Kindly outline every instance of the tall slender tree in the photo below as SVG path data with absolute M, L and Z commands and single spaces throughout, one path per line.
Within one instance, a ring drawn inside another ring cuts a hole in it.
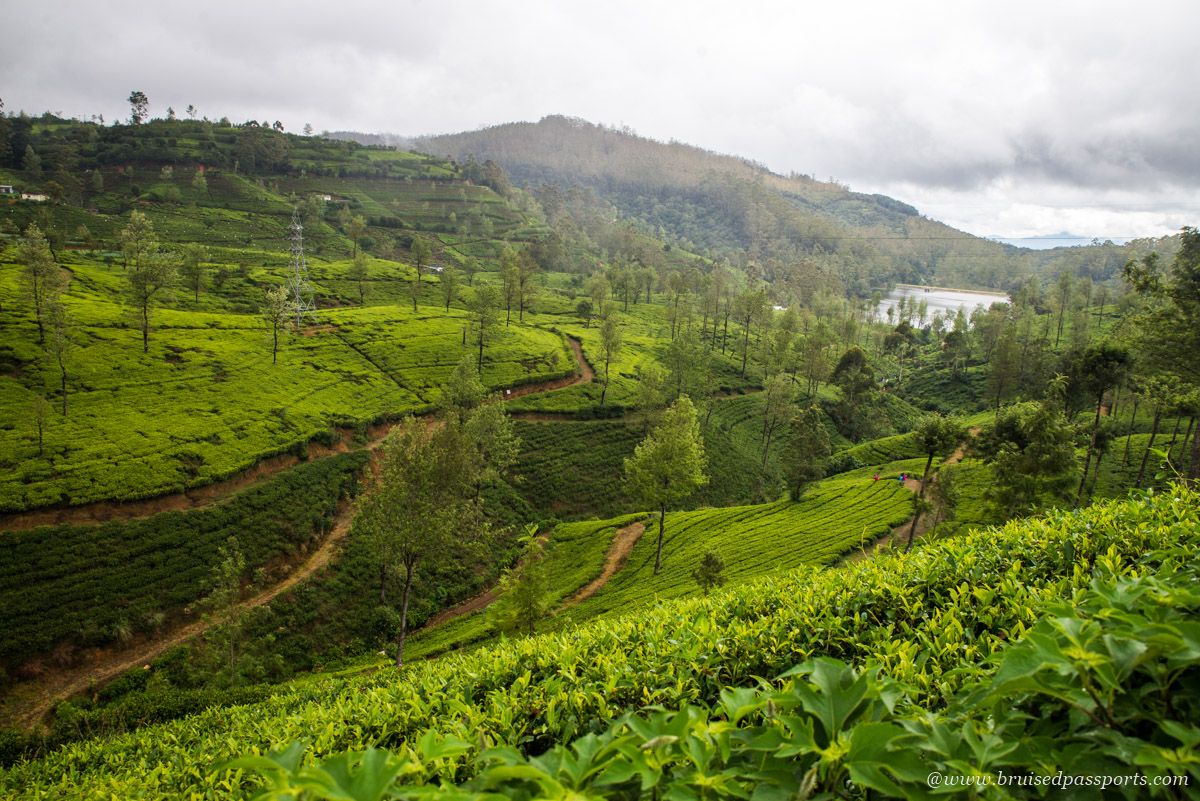
M 23 265 L 19 275 L 22 293 L 33 307 L 37 324 L 40 344 L 45 344 L 45 319 L 50 308 L 60 303 L 60 297 L 66 286 L 65 276 L 53 259 L 48 243 L 41 231 L 34 223 L 30 223 L 25 232 L 25 239 L 18 248 L 18 259 Z
M 123 244 L 130 261 L 130 268 L 128 274 L 130 308 L 137 320 L 143 336 L 143 352 L 148 353 L 150 324 L 154 303 L 168 293 L 176 275 L 176 267 L 173 261 L 162 256 L 150 221 L 140 212 L 135 210 L 121 236 Z
M 401 605 L 396 660 L 397 667 L 403 667 L 403 655 L 408 627 L 408 612 L 414 579 L 419 571 L 443 554 L 452 544 L 475 531 L 478 519 L 470 499 L 474 476 L 475 459 L 470 445 L 456 421 L 448 420 L 431 430 L 410 416 L 396 426 L 383 443 L 375 485 L 361 502 L 356 525 L 373 545 L 378 558 L 401 574 L 404 586 Z
M 667 507 L 691 494 L 709 481 L 704 471 L 704 451 L 695 407 L 687 396 L 683 396 L 665 411 L 658 425 L 635 450 L 634 456 L 624 459 L 626 484 L 630 494 L 645 502 L 660 507 L 659 528 L 654 574 L 660 573 Z
M 623 345 L 623 338 L 620 314 L 613 309 L 604 316 L 600 326 L 600 343 L 605 362 L 604 381 L 600 402 L 600 407 L 604 406 L 610 382 L 610 364 L 620 351 Z

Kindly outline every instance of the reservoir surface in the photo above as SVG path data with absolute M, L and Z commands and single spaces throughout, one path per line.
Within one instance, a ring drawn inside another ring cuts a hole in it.
M 901 297 L 914 297 L 916 304 L 925 299 L 928 305 L 928 313 L 930 317 L 939 310 L 952 318 L 961 307 L 969 315 L 976 306 L 981 304 L 986 308 L 996 302 L 1010 302 L 1010 297 L 1002 293 L 992 293 L 901 284 L 891 291 L 884 294 L 878 309 L 878 320 L 886 321 L 888 308 L 895 306 Z

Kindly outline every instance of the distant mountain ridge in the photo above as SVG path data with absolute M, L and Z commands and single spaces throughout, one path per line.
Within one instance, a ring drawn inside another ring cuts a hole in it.
M 459 161 L 496 161 L 516 186 L 525 186 L 542 201 L 573 186 L 587 187 L 602 201 L 663 240 L 772 279 L 782 265 L 807 262 L 836 277 L 854 294 L 867 295 L 871 287 L 897 282 L 1011 291 L 1028 275 L 1084 269 L 1097 281 L 1113 276 L 1128 256 L 1110 245 L 1101 252 L 1078 247 L 1033 251 L 1011 243 L 973 236 L 926 217 L 909 204 L 884 195 L 858 193 L 835 181 L 822 181 L 805 174 L 781 175 L 750 159 L 718 153 L 676 141 L 661 142 L 624 130 L 555 114 L 535 122 L 506 123 L 468 132 L 411 138 L 388 134 L 331 133 L 332 137 L 406 148 Z

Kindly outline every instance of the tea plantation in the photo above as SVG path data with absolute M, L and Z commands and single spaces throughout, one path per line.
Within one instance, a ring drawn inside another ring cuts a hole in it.
M 1186 643 L 1195 622 L 1194 576 L 1200 539 L 1200 497 L 1179 486 L 1170 495 L 1107 503 L 1082 511 L 1023 521 L 833 570 L 805 568 L 700 598 L 661 602 L 653 610 L 409 667 L 401 682 L 391 670 L 309 683 L 254 705 L 218 710 L 115 738 L 72 745 L 40 761 L 6 769 L 0 784 L 12 797 L 245 796 L 262 786 L 259 769 L 283 782 L 328 780 L 320 798 L 351 776 L 330 757 L 347 750 L 388 748 L 409 766 L 392 770 L 386 757 L 367 756 L 362 775 L 387 787 L 401 773 L 401 797 L 451 793 L 448 785 L 472 780 L 471 793 L 518 783 L 524 797 L 556 797 L 548 781 L 618 798 L 631 788 L 694 782 L 696 765 L 721 781 L 718 797 L 746 797 L 754 787 L 791 787 L 811 772 L 808 784 L 835 783 L 888 796 L 921 797 L 928 771 L 1009 769 L 1024 774 L 1119 772 L 1153 777 L 1189 774 L 1188 729 L 1198 723 L 1190 677 L 1198 658 Z M 1105 749 L 1073 708 L 1107 716 L 1107 729 L 1130 748 Z M 1080 746 L 1038 760 L 1027 750 L 1049 735 Z M 294 741 L 308 744 L 303 763 L 282 756 L 274 766 L 260 756 Z M 823 658 L 876 666 L 863 679 Z M 1073 682 L 1103 682 L 1100 696 L 1069 689 Z M 1058 653 L 1061 667 L 1041 674 L 1032 666 Z M 1040 714 L 986 718 L 1015 706 Z M 988 736 L 989 750 L 957 747 Z M 325 774 L 306 767 L 314 760 L 327 760 Z M 746 749 L 755 754 L 756 771 L 742 761 Z M 572 756 L 555 747 L 578 739 Z M 1132 715 L 1139 704 L 1162 713 Z M 694 720 L 713 721 L 689 736 Z M 837 716 L 822 717 L 821 699 Z M 595 769 L 576 772 L 580 759 Z M 670 712 L 694 706 L 683 718 Z M 820 750 L 844 741 L 836 753 Z

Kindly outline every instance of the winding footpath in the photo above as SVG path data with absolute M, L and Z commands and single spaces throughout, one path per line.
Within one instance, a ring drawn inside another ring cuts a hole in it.
M 111 648 L 94 650 L 92 659 L 81 665 L 48 671 L 37 679 L 19 684 L 6 700 L 6 716 L 23 730 L 34 730 L 61 701 L 108 683 L 126 671 L 138 668 L 204 632 L 213 625 L 213 621 L 201 620 L 164 631 L 156 637 L 117 649 Z M 194 509 L 218 504 L 242 489 L 259 484 L 300 462 L 295 456 L 286 455 L 267 458 L 233 478 L 179 494 L 126 503 L 103 502 L 84 506 L 39 510 L 0 517 L 0 531 L 22 531 L 42 525 L 95 525 L 113 520 L 128 521 L 152 516 L 164 511 Z M 311 553 L 280 581 L 238 604 L 242 611 L 264 605 L 327 566 L 337 553 L 339 544 L 349 532 L 356 510 L 354 504 L 342 502 L 330 530 Z M 591 381 L 595 374 L 576 339 L 568 338 L 581 375 L 521 386 L 505 392 L 505 400 Z M 428 625 L 437 624 L 488 606 L 496 597 L 492 590 L 436 616 Z M 331 448 L 310 444 L 310 458 L 321 458 L 350 450 L 344 440 Z M 380 445 L 395 423 L 372 427 L 366 449 L 373 450 Z
M 902 543 L 906 544 L 909 532 L 912 527 L 913 518 L 909 517 L 906 521 L 893 528 L 892 531 L 860 550 L 854 551 L 838 560 L 834 564 L 852 563 L 874 556 L 884 549 Z M 964 440 L 957 448 L 951 456 L 941 462 L 942 466 L 957 464 L 964 458 L 967 444 Z M 914 537 L 914 542 L 930 530 L 930 516 L 925 516 L 918 524 Z M 909 476 L 904 483 L 904 487 L 915 494 L 921 492 L 921 481 Z M 978 434 L 982 429 L 975 427 L 968 430 L 971 436 Z M 938 475 L 935 473 L 930 483 L 935 483 Z

